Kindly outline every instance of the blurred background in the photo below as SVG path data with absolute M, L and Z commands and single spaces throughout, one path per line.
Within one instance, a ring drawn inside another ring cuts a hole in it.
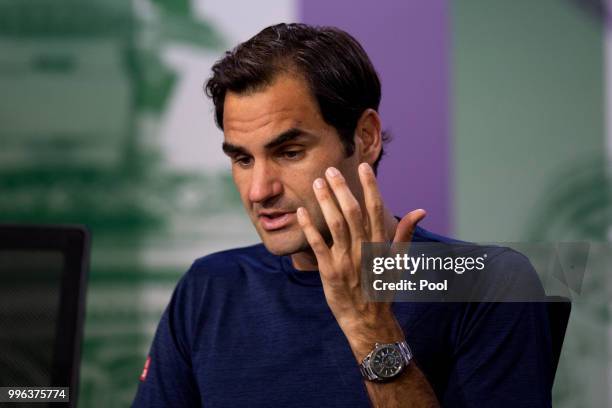
M 212 105 L 201 90 L 213 63 L 227 50 L 271 24 L 292 21 L 339 26 L 361 41 L 381 76 L 383 88 L 382 118 L 394 138 L 378 174 L 386 201 L 397 215 L 421 207 L 430 213 L 422 225 L 435 232 L 477 242 L 572 241 L 609 242 L 612 238 L 612 207 L 608 174 L 612 157 L 612 113 L 607 102 L 612 93 L 612 38 L 609 31 L 610 11 L 605 0 L 381 0 L 377 1 L 263 0 L 257 2 L 225 0 L 0 0 L 0 222 L 86 224 L 93 233 L 92 264 L 89 283 L 79 405 L 86 407 L 126 406 L 131 402 L 155 327 L 178 279 L 197 257 L 222 249 L 259 242 L 231 182 L 229 162 L 221 152 L 222 133 L 214 126 Z M 610 384 L 611 309 L 605 281 L 593 283 L 590 294 L 575 301 L 554 389 L 555 407 L 612 407 Z

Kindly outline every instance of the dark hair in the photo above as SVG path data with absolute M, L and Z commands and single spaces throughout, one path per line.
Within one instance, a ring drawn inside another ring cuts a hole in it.
M 212 66 L 212 76 L 205 85 L 206 94 L 211 97 L 215 106 L 215 118 L 218 126 L 223 130 L 223 114 L 225 96 L 227 91 L 238 93 L 258 91 L 271 84 L 278 74 L 284 72 L 297 72 L 305 78 L 322 114 L 323 120 L 337 130 L 344 145 L 347 157 L 354 153 L 354 134 L 357 123 L 363 112 L 369 108 L 378 110 L 381 96 L 381 87 L 379 78 L 368 56 L 357 40 L 347 33 L 334 27 L 317 27 L 304 24 L 286 24 L 282 23 L 264 29 L 249 40 L 226 52 L 224 57 Z M 373 165 L 375 172 L 383 153 L 383 149 Z M 383 142 L 390 138 L 383 131 Z

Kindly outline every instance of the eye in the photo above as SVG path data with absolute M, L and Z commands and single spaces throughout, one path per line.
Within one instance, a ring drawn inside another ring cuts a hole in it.
M 233 160 L 235 164 L 239 165 L 238 166 L 246 168 L 247 167 L 252 164 L 252 158 L 248 156 L 236 156 Z
M 286 150 L 282 151 L 282 157 L 289 160 L 296 160 L 302 157 L 303 155 L 303 150 L 289 149 L 291 150 Z

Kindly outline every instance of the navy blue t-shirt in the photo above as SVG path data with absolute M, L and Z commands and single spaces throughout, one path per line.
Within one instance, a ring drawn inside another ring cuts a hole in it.
M 179 282 L 159 324 L 134 402 L 136 407 L 370 407 L 369 398 L 355 358 L 344 335 L 327 305 L 318 272 L 306 272 L 293 269 L 290 257 L 274 256 L 261 244 L 212 254 L 197 260 Z M 394 312 L 419 365 L 444 407 L 551 407 L 551 339 L 545 303 L 398 303 L 394 303 Z M 488 260 L 504 270 L 531 268 L 526 257 L 509 249 L 501 248 Z M 412 240 L 418 242 L 451 242 L 418 227 Z

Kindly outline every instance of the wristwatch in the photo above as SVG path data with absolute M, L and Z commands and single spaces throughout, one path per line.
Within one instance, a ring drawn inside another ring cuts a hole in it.
M 367 355 L 359 366 L 362 374 L 364 378 L 371 381 L 382 382 L 389 381 L 399 376 L 410 363 L 413 357 L 413 355 L 406 341 L 401 342 L 380 344 L 376 343 L 374 349 Z

